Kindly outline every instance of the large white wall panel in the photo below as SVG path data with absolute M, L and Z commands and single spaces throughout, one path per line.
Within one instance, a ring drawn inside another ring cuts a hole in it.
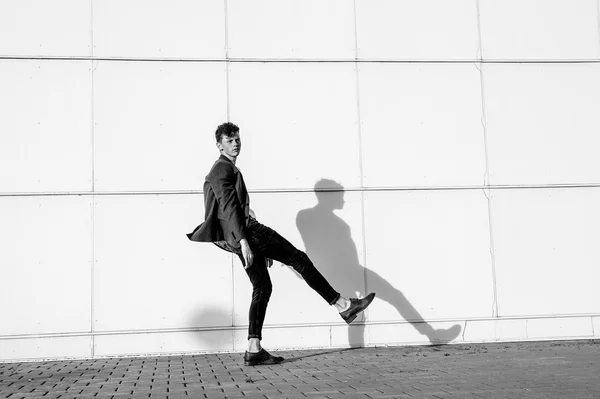
M 90 331 L 91 303 L 92 210 L 90 197 L 70 197 L 60 196 L 26 197 L 0 197 L 0 237 L 3 247 L 0 257 L 0 320 L 0 335 L 78 332 Z
M 68 61 L 0 60 L 0 107 L 2 114 L 0 121 L 0 192 L 86 191 L 91 189 L 92 158 L 91 109 L 91 62 Z
M 366 192 L 365 197 L 365 226 L 368 272 L 366 277 L 368 289 L 377 292 L 379 298 L 369 309 L 369 320 L 420 320 L 483 317 L 492 317 L 493 305 L 493 283 L 489 233 L 487 199 L 482 190 L 452 190 L 448 191 L 394 191 Z
M 29 359 L 39 361 L 40 359 L 63 358 L 89 358 L 92 354 L 92 336 L 68 336 L 66 337 L 46 337 L 42 338 L 28 337 L 17 339 L 12 339 L 0 340 L 0 360 Z
M 485 173 L 485 152 L 483 128 L 481 124 L 482 113 L 480 71 L 472 64 L 411 64 L 359 64 L 360 105 L 362 133 L 364 185 L 374 187 L 476 185 L 482 184 Z
M 320 201 L 313 193 L 271 193 L 253 194 L 251 198 L 251 207 L 256 213 L 258 221 L 272 228 L 299 249 L 306 252 L 315 266 L 336 290 L 346 297 L 355 296 L 357 292 L 363 295 L 365 289 L 364 278 L 360 192 L 319 192 Z M 292 268 L 275 261 L 270 273 L 273 285 L 273 291 L 265 324 L 284 324 L 330 322 L 343 322 L 338 313 L 318 294 L 311 289 L 301 277 L 296 275 Z M 236 256 L 234 272 L 235 314 L 236 325 L 248 325 L 248 312 L 252 291 L 252 287 L 240 261 Z
M 330 326 L 318 325 L 307 325 L 305 326 L 293 325 L 287 326 L 275 326 L 271 327 L 267 326 L 263 329 L 263 338 L 268 348 L 277 349 L 292 349 L 306 348 L 308 349 L 332 347 L 332 330 Z M 244 352 L 247 348 L 248 342 L 246 329 L 236 329 L 235 334 L 234 347 L 236 352 Z M 292 382 L 288 380 L 288 383 Z
M 92 39 L 91 28 L 91 8 L 92 0 L 1 0 L 0 5 L 0 55 L 7 56 L 90 56 Z
M 228 38 L 229 56 L 235 58 L 286 59 L 355 59 L 354 7 L 352 2 L 343 0 L 322 1 L 318 0 L 227 0 L 228 20 Z
M 137 57 L 160 58 L 217 58 L 221 59 L 225 57 L 225 8 L 224 1 L 211 0 L 207 1 L 185 0 L 102 0 L 94 2 L 94 57 L 109 57 L 132 58 Z
M 153 332 L 149 333 L 143 332 L 136 334 L 123 334 L 100 335 L 94 338 L 94 352 L 95 356 L 108 356 L 141 355 L 167 354 L 190 352 L 200 352 L 233 351 L 233 331 L 217 330 L 209 331 L 189 331 L 167 332 Z
M 590 318 L 584 317 L 554 317 L 550 318 L 544 318 L 528 320 L 527 325 L 527 337 L 531 339 L 549 339 L 561 338 L 563 339 L 572 337 L 581 338 L 594 338 L 594 332 L 593 325 Z
M 600 279 L 598 245 L 600 238 L 600 190 L 596 188 L 571 188 L 567 189 L 527 189 L 493 190 L 493 218 L 499 310 L 500 316 L 569 314 L 574 313 L 600 313 L 600 291 L 597 286 Z
M 360 172 L 357 115 L 356 78 L 354 64 L 290 63 L 233 63 L 230 67 L 230 100 L 231 120 L 240 126 L 243 149 L 239 161 L 249 189 L 279 188 L 312 188 L 317 181 L 323 178 L 334 179 L 346 187 L 356 187 L 360 185 Z
M 476 2 L 471 0 L 423 0 L 419 1 L 401 0 L 356 0 L 356 8 L 358 59 L 397 60 L 416 59 L 420 60 L 443 59 L 479 59 L 479 51 Z
M 119 195 L 115 196 L 96 196 L 95 201 L 95 256 L 94 301 L 95 329 L 99 331 L 116 330 L 174 328 L 231 325 L 232 314 L 231 256 L 211 244 L 190 242 L 185 235 L 204 219 L 203 200 L 201 195 Z
M 490 180 L 492 184 L 552 184 L 600 182 L 600 161 L 597 152 L 600 142 L 600 64 L 485 64 L 484 69 L 488 146 L 489 152 Z
M 482 58 L 491 59 L 527 60 L 532 59 L 600 59 L 600 47 L 598 23 L 598 7 L 597 0 L 576 0 L 479 0 L 481 24 Z
M 226 120 L 226 72 L 224 63 L 123 62 L 98 61 L 95 65 L 94 79 L 95 155 L 95 189 L 100 191 L 125 190 L 170 190 L 201 189 L 204 177 L 219 154 L 215 146 L 214 132 L 217 126 Z

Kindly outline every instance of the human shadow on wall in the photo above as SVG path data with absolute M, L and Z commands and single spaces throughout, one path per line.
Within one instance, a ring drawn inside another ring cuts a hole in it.
M 376 299 L 382 300 L 393 306 L 404 319 L 410 323 L 420 333 L 426 336 L 432 344 L 446 344 L 453 340 L 460 334 L 461 326 L 457 324 L 447 329 L 435 329 L 429 325 L 407 299 L 403 293 L 374 271 L 364 267 L 360 264 L 356 246 L 352 239 L 349 225 L 333 211 L 343 209 L 344 203 L 344 187 L 332 180 L 322 178 L 315 186 L 315 192 L 318 202 L 316 206 L 299 211 L 296 220 L 297 227 L 301 235 L 307 254 L 333 287 L 344 295 L 358 295 L 362 297 L 366 294 L 362 283 L 364 275 L 367 282 L 369 291 L 377 294 Z M 348 329 L 348 340 L 351 346 L 364 346 L 364 325 L 359 324 Z M 388 267 L 399 267 L 391 258 Z M 325 187 L 329 191 L 322 191 Z
M 205 329 L 200 327 L 195 336 L 197 340 L 203 344 L 202 350 L 218 351 L 229 350 L 233 347 L 233 333 L 230 326 L 231 320 L 231 315 L 227 314 L 223 309 L 210 306 L 199 308 L 192 316 L 190 322 L 191 326 L 215 326 L 214 330 L 210 328 Z M 222 328 L 215 327 L 220 325 Z

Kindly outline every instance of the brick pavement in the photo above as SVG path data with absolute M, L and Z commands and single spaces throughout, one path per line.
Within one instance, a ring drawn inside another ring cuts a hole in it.
M 338 349 L 278 352 L 288 359 L 283 364 L 274 366 L 244 367 L 241 354 L 222 354 L 102 359 L 0 364 L 0 398 L 175 398 L 424 398 L 600 398 L 600 341 L 543 342 L 478 344 L 414 347 Z

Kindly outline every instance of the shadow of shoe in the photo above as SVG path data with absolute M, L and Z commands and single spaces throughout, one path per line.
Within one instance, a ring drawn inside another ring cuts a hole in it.
M 319 352 L 306 355 L 303 355 L 295 357 L 288 357 L 280 363 L 289 363 L 298 361 L 304 359 L 319 356 L 325 356 L 331 354 L 337 354 L 345 352 L 354 350 L 360 348 L 356 348 L 350 347 L 352 348 L 344 348 L 336 350 L 326 351 L 321 351 Z
M 457 324 L 447 329 L 440 329 L 431 331 L 427 335 L 429 339 L 432 344 L 440 345 L 447 344 L 456 339 L 461 332 L 463 328 Z

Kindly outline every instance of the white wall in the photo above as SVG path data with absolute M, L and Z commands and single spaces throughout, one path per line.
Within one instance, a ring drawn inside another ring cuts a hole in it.
M 264 343 L 268 349 L 508 340 L 599 338 L 600 304 L 597 242 L 600 238 L 600 163 L 596 154 L 600 141 L 600 3 L 596 0 L 455 0 L 399 1 L 213 0 L 104 0 L 0 1 L 0 241 L 0 360 L 83 357 L 186 352 L 243 351 L 251 287 L 238 260 L 209 244 L 190 243 L 185 236 L 203 219 L 202 182 L 217 155 L 213 133 L 217 125 L 229 119 L 240 126 L 245 148 L 239 160 L 258 217 L 307 252 L 335 287 L 349 297 L 375 290 L 379 296 L 360 321 L 349 327 L 287 267 L 277 264 L 271 269 L 274 291 L 266 321 Z M 331 191 L 320 194 L 323 207 L 316 207 L 315 184 L 323 178 Z

